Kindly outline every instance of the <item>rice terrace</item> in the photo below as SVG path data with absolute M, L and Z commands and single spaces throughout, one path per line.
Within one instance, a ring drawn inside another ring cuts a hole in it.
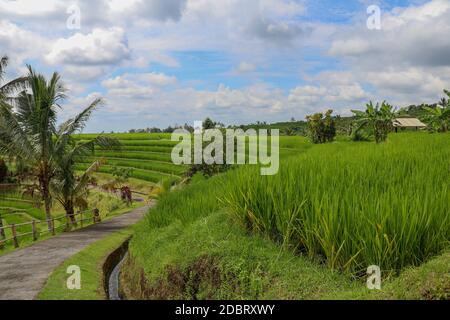
M 221 8 L 222 1 L 176 1 L 166 9 L 164 1 L 124 1 L 118 10 L 116 1 L 104 1 L 108 13 L 101 20 L 86 1 L 77 1 L 68 9 L 60 0 L 42 10 L 27 1 L 0 1 L 0 234 L 0 300 L 183 300 L 171 315 L 213 317 L 213 305 L 188 303 L 198 301 L 253 301 L 249 304 L 223 305 L 224 315 L 276 314 L 278 304 L 257 305 L 254 301 L 347 300 L 450 300 L 450 60 L 439 56 L 440 45 L 433 46 L 436 54 L 428 57 L 417 42 L 410 43 L 409 30 L 424 30 L 423 41 L 440 37 L 440 30 L 428 28 L 431 22 L 449 31 L 450 2 L 444 0 L 400 1 L 395 5 L 383 4 L 376 20 L 377 6 L 366 9 L 358 0 L 351 6 L 332 4 L 327 1 L 250 0 L 242 13 L 232 2 Z M 35 50 L 24 42 L 37 36 L 43 45 Z M 396 48 L 394 37 L 406 47 L 418 50 L 413 54 Z M 225 39 L 223 45 L 213 41 L 204 26 L 211 26 L 209 32 Z M 382 67 L 360 53 L 368 47 Z M 50 33 L 35 21 L 47 21 L 56 29 Z M 216 20 L 231 28 L 242 23 L 232 36 Z M 330 6 L 319 16 L 317 3 Z M 392 48 L 392 53 L 383 53 L 378 46 Z M 150 34 L 143 31 L 142 25 L 154 28 Z M 63 14 L 61 31 L 56 16 Z M 20 23 L 24 17 L 33 17 L 28 24 Z M 325 39 L 332 43 L 324 54 Z M 193 39 L 185 43 L 186 31 Z M 370 29 L 380 19 L 381 26 Z

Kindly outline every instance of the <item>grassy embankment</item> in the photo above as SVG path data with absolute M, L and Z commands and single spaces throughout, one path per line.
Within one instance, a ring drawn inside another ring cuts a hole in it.
M 131 236 L 131 229 L 127 229 L 115 233 L 103 239 L 96 242 L 74 256 L 67 260 L 52 273 L 43 289 L 38 295 L 38 299 L 43 300 L 103 300 L 107 298 L 105 294 L 103 283 L 103 265 L 109 254 L 119 247 L 125 241 Z M 66 283 L 68 277 L 67 268 L 72 265 L 76 265 L 80 267 L 82 277 L 80 290 L 69 290 Z
M 449 166 L 450 152 L 449 135 L 431 135 L 424 133 L 405 133 L 391 136 L 389 142 L 384 144 L 338 142 L 309 149 L 309 144 L 298 138 L 299 143 L 288 148 L 298 147 L 300 151 L 282 161 L 279 174 L 272 177 L 261 177 L 257 168 L 243 167 L 206 181 L 202 181 L 164 196 L 149 216 L 138 225 L 130 246 L 131 258 L 127 262 L 124 275 L 129 293 L 135 298 L 186 298 L 190 299 L 215 298 L 253 299 L 276 298 L 286 299 L 339 298 L 448 298 L 450 282 L 448 277 L 450 225 L 450 177 Z M 382 268 L 384 278 L 383 289 L 380 293 L 368 293 L 360 276 L 367 266 L 376 264 Z

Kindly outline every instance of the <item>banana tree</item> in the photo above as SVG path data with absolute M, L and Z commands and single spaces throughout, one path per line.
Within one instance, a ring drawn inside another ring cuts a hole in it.
M 366 128 L 372 129 L 375 139 L 376 143 L 380 143 L 386 141 L 389 133 L 392 129 L 393 125 L 393 121 L 396 117 L 396 113 L 393 107 L 384 101 L 381 105 L 378 102 L 375 106 L 372 102 L 366 105 L 366 111 L 352 110 L 354 114 L 356 119 L 354 123 L 355 127 L 354 133 L 358 133 L 361 129 Z
M 424 121 L 428 123 L 430 130 L 438 132 L 445 132 L 449 131 L 450 124 L 450 91 L 444 90 L 445 94 L 449 97 L 449 99 L 442 99 L 436 107 L 424 106 L 424 109 L 427 111 L 428 115 L 424 117 Z

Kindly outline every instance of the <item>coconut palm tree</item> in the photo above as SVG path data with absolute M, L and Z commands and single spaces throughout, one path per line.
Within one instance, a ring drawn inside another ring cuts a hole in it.
M 37 180 L 41 197 L 44 203 L 48 227 L 51 228 L 51 212 L 52 196 L 50 188 L 52 180 L 61 174 L 61 157 L 67 156 L 72 146 L 73 158 L 83 150 L 92 149 L 94 144 L 101 144 L 103 138 L 98 138 L 92 142 L 74 147 L 71 134 L 83 129 L 84 125 L 94 109 L 101 104 L 101 99 L 97 99 L 85 110 L 73 119 L 66 122 L 57 130 L 57 113 L 61 103 L 66 98 L 65 89 L 58 73 L 54 73 L 48 82 L 44 76 L 37 73 L 28 65 L 28 79 L 29 91 L 22 91 L 14 101 L 13 107 L 4 103 L 0 105 L 0 154 L 8 155 L 16 161 L 26 163 L 32 170 L 31 175 Z
M 427 111 L 428 115 L 424 117 L 424 121 L 428 123 L 429 126 L 432 131 L 442 132 L 446 132 L 449 130 L 450 126 L 450 91 L 444 90 L 445 94 L 449 97 L 449 99 L 442 98 L 440 102 L 436 107 L 424 106 L 424 109 Z
M 89 142 L 77 143 L 73 140 L 73 135 L 82 131 L 94 110 L 102 104 L 102 99 L 97 99 L 86 109 L 74 118 L 67 121 L 60 126 L 55 136 L 55 153 L 53 158 L 55 167 L 55 174 L 51 184 L 51 192 L 54 197 L 64 208 L 68 217 L 74 222 L 74 207 L 87 208 L 86 198 L 88 191 L 88 185 L 91 177 L 100 167 L 103 162 L 102 160 L 94 161 L 84 173 L 77 177 L 75 173 L 75 169 L 76 161 L 81 158 L 92 154 L 95 146 L 99 146 L 103 148 L 115 148 L 119 146 L 118 140 L 103 136 L 99 136 Z
M 22 91 L 13 103 L 13 107 L 4 104 L 0 106 L 0 153 L 5 154 L 20 162 L 25 162 L 34 170 L 33 174 L 38 180 L 40 194 L 44 203 L 46 216 L 49 228 L 51 228 L 51 205 L 50 182 L 54 175 L 53 155 L 55 154 L 55 148 L 53 136 L 56 132 L 57 110 L 65 97 L 65 90 L 58 73 L 54 73 L 48 82 L 44 76 L 37 73 L 28 65 L 28 79 L 29 91 Z
M 26 89 L 27 85 L 27 77 L 20 77 L 11 81 L 4 83 L 3 82 L 5 74 L 5 70 L 8 65 L 9 59 L 7 56 L 2 56 L 0 59 L 0 104 L 5 104 L 9 102 L 13 99 L 12 95 L 13 95 L 19 91 Z
M 388 133 L 392 130 L 393 121 L 396 117 L 396 113 L 392 106 L 385 102 L 382 102 L 381 107 L 378 102 L 375 106 L 372 102 L 366 105 L 366 111 L 352 110 L 356 117 L 354 134 L 357 134 L 361 129 L 365 127 L 369 127 L 373 131 L 375 138 L 376 143 L 380 143 L 387 140 Z

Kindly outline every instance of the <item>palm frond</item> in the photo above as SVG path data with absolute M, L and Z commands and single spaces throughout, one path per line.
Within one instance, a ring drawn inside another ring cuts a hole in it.
M 0 94 L 7 96 L 26 90 L 28 87 L 28 77 L 20 77 L 18 78 L 13 80 L 5 84 L 0 87 Z

